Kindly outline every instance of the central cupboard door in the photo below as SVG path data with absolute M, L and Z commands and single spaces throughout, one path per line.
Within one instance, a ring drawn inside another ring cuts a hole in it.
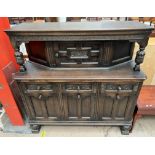
M 75 84 L 77 83 L 71 84 L 70 83 L 68 84 L 66 83 L 61 86 L 62 92 L 62 99 L 59 104 L 60 113 L 60 117 L 58 117 L 62 120 L 84 121 L 85 120 L 97 120 L 98 118 L 98 104 L 97 85 L 94 83 L 81 83 Z

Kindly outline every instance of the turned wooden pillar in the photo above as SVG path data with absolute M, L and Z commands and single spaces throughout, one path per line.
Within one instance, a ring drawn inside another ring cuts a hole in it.
M 15 45 L 15 54 L 14 54 L 17 62 L 20 66 L 20 72 L 25 72 L 26 70 L 26 68 L 24 64 L 25 61 L 24 60 L 23 54 L 24 53 L 20 52 L 20 47 L 21 43 L 20 42 L 16 42 Z
M 134 71 L 140 71 L 140 64 L 143 63 L 145 54 L 145 47 L 146 47 L 148 43 L 148 39 L 150 38 L 146 38 L 143 40 L 138 41 L 139 47 L 139 51 L 138 49 L 136 56 L 135 61 L 136 65 L 135 63 Z

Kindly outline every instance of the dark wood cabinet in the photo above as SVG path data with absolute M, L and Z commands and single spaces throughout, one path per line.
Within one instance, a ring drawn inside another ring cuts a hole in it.
M 23 95 L 28 104 L 29 113 L 33 113 L 30 118 L 31 120 L 38 119 L 38 120 L 47 119 L 51 120 L 82 121 L 113 120 L 130 120 L 129 116 L 131 112 L 132 114 L 134 109 L 130 108 L 135 106 L 135 99 L 137 96 L 138 89 L 142 85 L 138 83 L 124 84 L 118 83 L 120 84 L 110 83 L 111 84 L 103 83 L 60 83 L 58 84 L 48 83 L 36 84 L 38 83 L 30 84 L 26 84 L 20 83 L 23 91 Z
M 21 24 L 6 31 L 10 38 L 16 51 L 15 54 L 17 61 L 20 66 L 20 71 L 13 76 L 22 97 L 21 109 L 25 109 L 28 120 L 32 128 L 32 131 L 38 131 L 41 124 L 42 125 L 113 125 L 121 127 L 122 134 L 128 134 L 132 124 L 133 113 L 135 109 L 136 102 L 143 82 L 146 78 L 145 74 L 140 69 L 140 65 L 143 61 L 145 53 L 144 51 L 148 41 L 149 36 L 153 28 L 142 23 L 130 22 L 118 22 L 96 22 L 80 23 L 76 22 L 60 23 Z M 22 53 L 20 50 L 20 45 L 23 41 L 25 43 L 28 54 L 29 61 L 25 61 Z M 135 60 L 132 58 L 135 41 L 140 45 Z

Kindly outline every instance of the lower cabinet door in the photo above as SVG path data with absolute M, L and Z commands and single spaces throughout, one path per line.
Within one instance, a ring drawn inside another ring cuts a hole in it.
M 136 103 L 137 94 L 138 90 L 138 85 L 134 84 L 128 85 L 120 85 L 112 84 L 110 88 L 109 85 L 105 84 L 101 86 L 102 88 L 101 87 L 100 105 L 100 113 L 103 121 L 104 120 L 130 120 L 132 119 L 132 115 L 134 111 Z
M 41 119 L 44 120 L 73 121 L 101 121 L 111 120 L 109 121 L 118 120 L 131 120 L 133 112 L 135 107 L 137 96 L 139 86 L 135 84 L 128 85 L 124 85 L 101 83 L 63 83 L 53 84 L 32 84 L 25 86 L 25 92 L 24 96 L 25 100 L 25 108 L 30 119 L 33 120 L 37 120 Z
M 35 119 L 54 119 L 54 120 L 58 119 L 58 104 L 59 100 L 58 99 L 58 95 L 56 92 L 56 85 L 50 84 L 29 84 L 25 85 L 21 85 L 25 88 L 24 94 L 25 100 L 26 101 L 25 106 L 30 119 L 34 120 Z
M 101 101 L 102 100 L 100 105 L 101 107 L 100 112 L 101 110 L 102 120 L 127 120 L 129 119 L 130 121 L 130 117 L 132 116 L 133 111 L 135 107 L 135 105 L 134 96 L 123 96 L 119 95 L 118 99 L 116 94 L 114 94 L 114 97 L 106 95 L 101 97 Z
M 36 119 L 45 119 L 49 118 L 53 119 L 57 119 L 58 113 L 57 111 L 58 107 L 57 108 L 58 102 L 58 98 L 55 94 L 48 96 L 42 96 L 42 94 L 38 94 L 37 96 L 33 96 L 33 94 L 30 95 L 26 97 L 29 103 L 29 109 L 30 107 L 31 106 L 33 110 L 32 110 L 34 114 Z
M 98 102 L 97 95 L 97 89 L 95 84 L 64 84 L 63 86 L 62 101 L 64 105 L 64 112 L 61 112 L 61 114 L 64 114 L 64 118 L 61 119 L 78 121 L 89 120 L 96 120 L 98 116 L 97 115 Z M 61 107 L 60 105 L 59 109 Z
M 96 105 L 97 100 L 95 98 L 95 94 L 63 94 L 63 98 L 64 106 L 66 107 L 66 111 L 64 113 L 66 112 L 66 115 L 64 116 L 65 120 L 93 120 L 97 119 L 97 103 Z

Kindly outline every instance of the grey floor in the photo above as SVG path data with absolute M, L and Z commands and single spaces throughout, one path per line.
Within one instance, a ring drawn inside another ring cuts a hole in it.
M 87 127 L 89 126 L 42 126 L 42 127 L 39 134 L 29 134 L 5 133 L 1 131 L 0 132 L 0 137 L 51 137 L 92 137 L 121 137 L 119 136 L 128 137 L 150 137 L 154 137 L 155 135 L 155 116 L 145 116 L 138 120 L 137 121 L 131 134 L 127 136 L 121 135 L 119 127 L 97 126 L 93 126 Z

